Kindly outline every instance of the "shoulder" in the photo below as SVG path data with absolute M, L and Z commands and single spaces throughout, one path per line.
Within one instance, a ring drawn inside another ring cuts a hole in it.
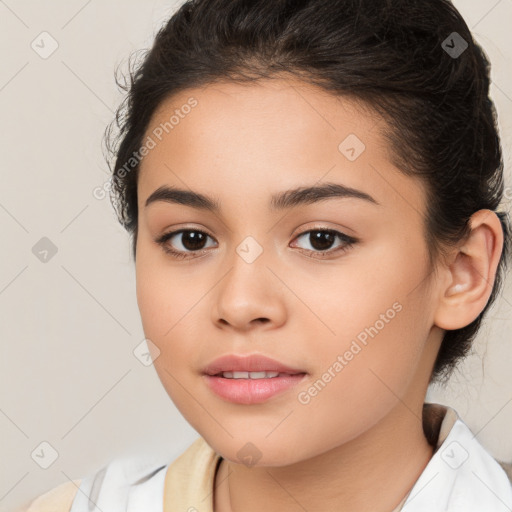
M 81 479 L 77 479 L 63 483 L 42 494 L 34 499 L 29 503 L 18 509 L 14 512 L 69 512 L 71 505 L 81 483 Z

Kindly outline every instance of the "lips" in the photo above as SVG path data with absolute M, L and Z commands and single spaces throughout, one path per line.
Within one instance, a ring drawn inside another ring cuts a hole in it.
M 203 374 L 213 376 L 220 375 L 224 372 L 277 372 L 280 374 L 294 375 L 308 373 L 301 369 L 291 367 L 271 358 L 258 354 L 254 354 L 245 356 L 233 354 L 228 354 L 214 360 L 203 369 Z

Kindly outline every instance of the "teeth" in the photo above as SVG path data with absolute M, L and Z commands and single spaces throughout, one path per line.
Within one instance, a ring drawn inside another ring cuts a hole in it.
M 280 372 L 251 372 L 236 371 L 232 372 L 223 372 L 222 375 L 224 378 L 241 379 L 254 379 L 273 378 L 278 376 Z

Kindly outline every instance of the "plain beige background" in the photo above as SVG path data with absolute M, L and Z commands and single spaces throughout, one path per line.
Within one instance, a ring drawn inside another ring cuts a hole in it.
M 185 450 L 198 435 L 181 416 L 165 393 L 152 366 L 147 366 L 138 358 L 145 344 L 135 297 L 134 265 L 130 253 L 129 238 L 118 223 L 108 198 L 96 200 L 92 190 L 108 181 L 108 169 L 102 156 L 101 137 L 122 97 L 114 82 L 114 70 L 134 50 L 149 47 L 157 30 L 181 2 L 158 0 L 58 0 L 50 1 L 0 0 L 1 65 L 0 70 L 0 96 L 2 147 L 0 202 L 1 237 L 0 294 L 1 377 L 0 418 L 1 453 L 0 510 L 6 512 L 62 482 L 88 475 L 113 458 L 143 454 L 169 461 Z M 431 388 L 426 399 L 452 405 L 493 456 L 512 461 L 512 290 L 510 280 L 480 333 L 472 355 L 459 368 L 446 389 Z M 491 95 L 497 106 L 507 174 L 507 199 L 502 208 L 509 210 L 512 202 L 511 156 L 512 136 L 512 0 L 458 0 L 454 1 L 493 63 Z M 49 238 L 57 252 L 44 262 L 36 256 L 42 237 Z

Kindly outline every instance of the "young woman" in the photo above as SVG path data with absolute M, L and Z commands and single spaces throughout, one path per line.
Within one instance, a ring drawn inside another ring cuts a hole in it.
M 198 0 L 186 2 L 159 32 L 153 46 L 134 73 L 118 118 L 119 138 L 110 140 L 114 157 L 112 191 L 120 221 L 133 237 L 138 305 L 155 368 L 170 398 L 201 437 L 176 460 L 162 466 L 116 459 L 95 474 L 63 485 L 34 501 L 29 510 L 113 511 L 178 512 L 329 511 L 418 512 L 511 510 L 512 502 L 511 468 L 489 454 L 453 408 L 424 402 L 429 383 L 446 381 L 458 362 L 468 353 L 485 313 L 498 295 L 509 252 L 510 225 L 506 214 L 498 210 L 503 193 L 503 166 L 493 103 L 489 98 L 489 63 L 459 13 L 448 0 Z

